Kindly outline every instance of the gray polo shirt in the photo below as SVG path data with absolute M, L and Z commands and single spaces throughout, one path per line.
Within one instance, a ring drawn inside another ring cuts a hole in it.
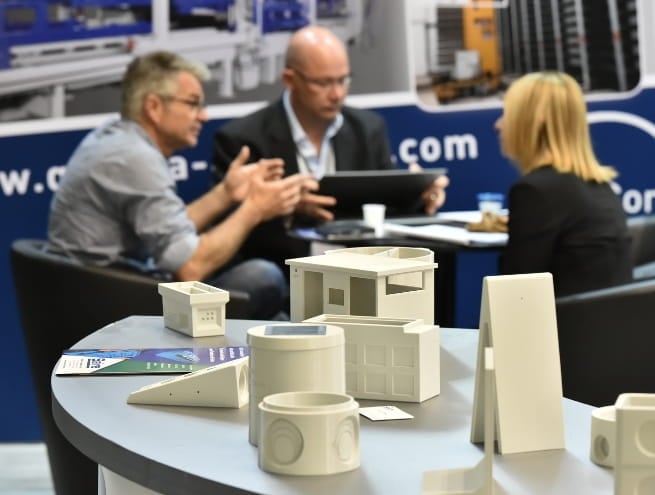
M 87 135 L 74 152 L 66 168 L 66 172 L 52 201 L 47 235 L 53 249 L 88 264 L 100 265 L 121 264 L 136 265 L 147 271 L 155 270 L 173 273 L 191 257 L 199 242 L 195 227 L 186 214 L 186 205 L 177 193 L 175 182 L 169 170 L 168 162 L 143 129 L 137 123 L 127 120 L 115 120 L 99 127 Z

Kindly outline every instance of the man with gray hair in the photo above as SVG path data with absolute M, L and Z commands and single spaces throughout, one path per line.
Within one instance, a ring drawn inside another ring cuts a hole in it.
M 135 268 L 171 280 L 202 280 L 225 289 L 239 290 L 249 293 L 252 318 L 271 319 L 283 308 L 288 291 L 283 274 L 273 263 L 258 258 L 235 264 L 233 259 L 251 230 L 261 222 L 290 213 L 296 206 L 308 179 L 298 173 L 284 178 L 283 161 L 269 159 L 246 165 L 250 149 L 242 146 L 222 182 L 188 205 L 179 197 L 167 160 L 175 151 L 196 145 L 202 126 L 207 121 L 202 83 L 207 77 L 207 68 L 187 61 L 173 53 L 161 51 L 135 58 L 129 65 L 123 79 L 121 118 L 104 124 L 87 135 L 70 158 L 65 175 L 52 201 L 48 229 L 49 242 L 52 249 L 87 264 L 104 266 L 113 265 Z

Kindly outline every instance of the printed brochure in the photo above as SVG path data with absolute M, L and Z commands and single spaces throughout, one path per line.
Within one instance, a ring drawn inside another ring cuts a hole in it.
M 56 375 L 97 375 L 120 374 L 183 374 L 244 357 L 248 355 L 248 346 L 229 346 L 227 347 L 168 348 L 132 349 L 68 349 L 63 352 L 56 369 Z

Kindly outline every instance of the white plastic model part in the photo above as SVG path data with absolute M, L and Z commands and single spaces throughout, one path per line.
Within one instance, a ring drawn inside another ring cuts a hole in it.
M 628 393 L 619 395 L 615 404 L 616 412 L 616 447 L 615 472 L 615 495 L 652 495 L 655 491 L 655 394 L 647 394 Z
M 592 411 L 590 454 L 590 459 L 596 464 L 610 468 L 614 467 L 616 454 L 616 414 L 615 405 L 597 408 Z
M 303 321 L 309 323 L 336 325 L 344 329 L 345 345 L 346 393 L 357 399 L 370 399 L 413 402 L 420 402 L 440 394 L 440 334 L 438 326 L 426 324 L 421 320 L 376 317 L 323 314 Z
M 484 351 L 484 379 L 485 383 L 484 418 L 484 457 L 477 465 L 471 468 L 460 468 L 425 472 L 423 478 L 422 495 L 492 495 L 494 490 L 493 471 L 495 406 L 494 395 L 494 366 L 493 349 L 488 347 Z
M 344 333 L 342 328 L 334 325 L 296 324 L 282 324 L 264 325 L 251 328 L 247 331 L 250 357 L 249 388 L 251 406 L 249 410 L 249 442 L 253 445 L 257 445 L 258 437 L 259 411 L 257 404 L 268 395 L 285 392 L 318 391 L 345 395 Z
M 291 321 L 298 322 L 322 314 L 337 314 L 420 319 L 427 323 L 434 324 L 434 270 L 438 265 L 433 262 L 434 254 L 430 249 L 399 247 L 371 247 L 334 250 L 321 255 L 286 260 L 286 264 L 290 265 Z
M 158 292 L 162 296 L 164 319 L 165 326 L 172 329 L 194 337 L 225 335 L 225 306 L 229 300 L 229 292 L 198 281 L 159 283 Z
M 161 495 L 160 493 L 140 485 L 119 475 L 103 466 L 99 466 L 99 484 L 98 495 Z
M 258 455 L 259 467 L 268 472 L 291 475 L 326 475 L 348 471 L 358 468 L 360 463 L 358 403 L 347 395 L 318 392 L 289 392 L 266 396 L 259 405 L 259 450 Z
M 133 404 L 168 405 L 240 408 L 249 402 L 248 387 L 248 356 L 219 364 L 143 387 L 131 393 L 126 402 Z
M 550 272 L 518 275 L 488 276 L 484 278 L 480 319 L 477 369 L 471 435 L 471 442 L 481 442 L 483 437 L 482 415 L 484 395 L 482 391 L 484 382 L 481 377 L 483 348 L 493 344 L 494 351 L 498 450 L 504 454 L 564 448 L 564 429 L 562 385 L 553 283 Z

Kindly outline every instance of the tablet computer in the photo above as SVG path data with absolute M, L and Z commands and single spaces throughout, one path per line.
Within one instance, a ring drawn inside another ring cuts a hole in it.
M 406 213 L 416 206 L 422 192 L 439 176 L 447 173 L 447 168 L 424 169 L 420 172 L 410 172 L 405 169 L 353 171 L 346 171 L 324 176 L 319 183 L 320 187 L 318 193 L 335 197 L 338 201 L 335 209 L 338 217 L 362 217 L 361 205 L 367 203 L 381 203 L 387 205 L 389 215 Z

